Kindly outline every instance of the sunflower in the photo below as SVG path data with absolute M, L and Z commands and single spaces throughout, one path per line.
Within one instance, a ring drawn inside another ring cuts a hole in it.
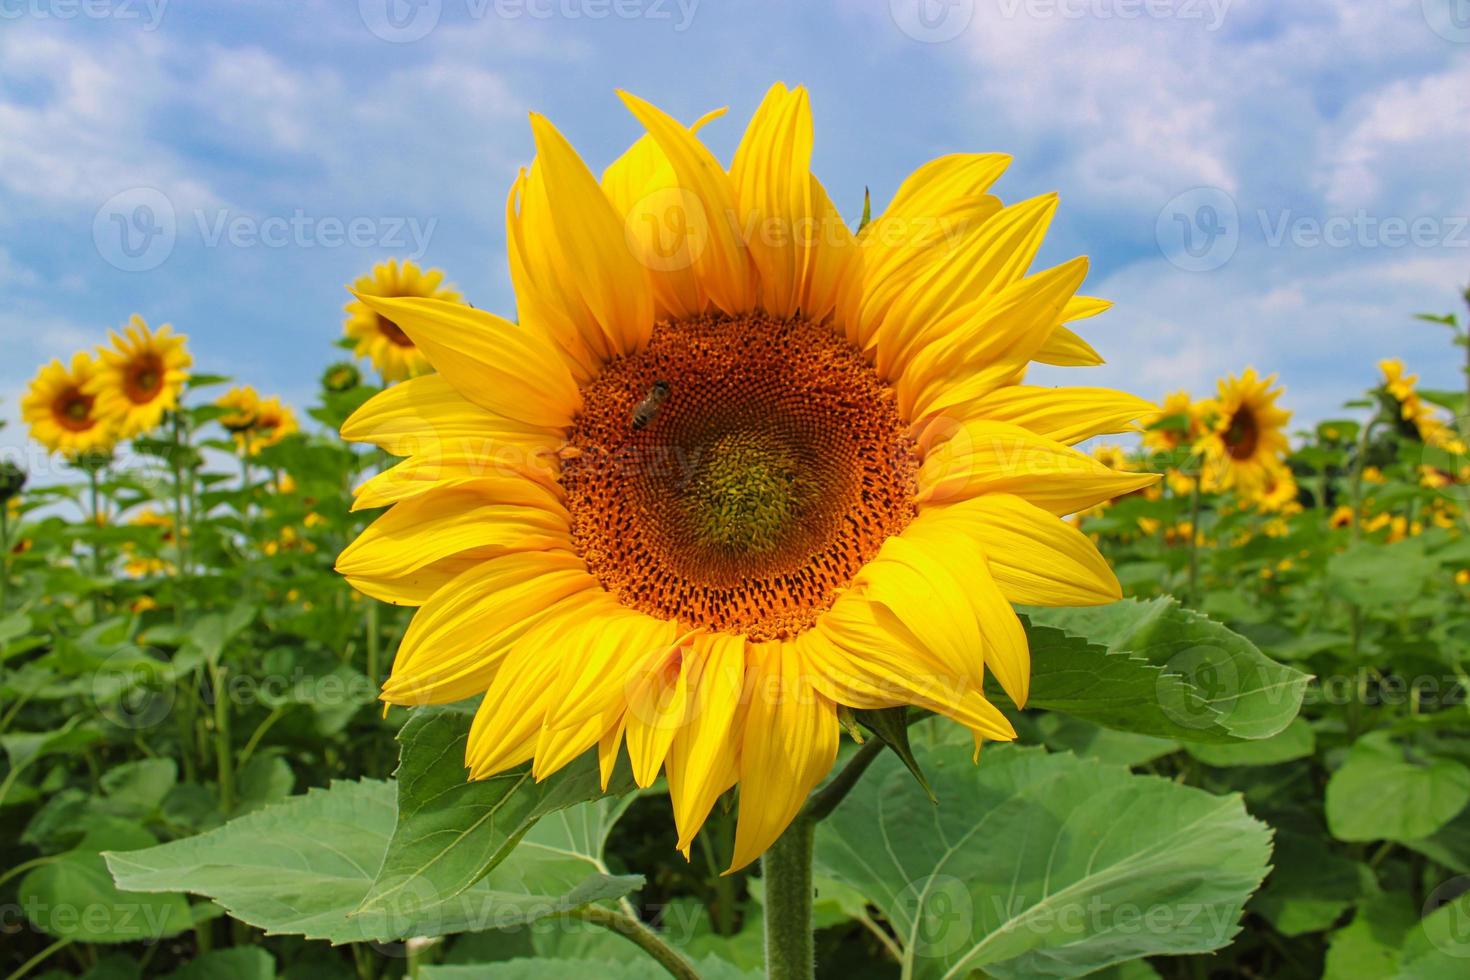
M 97 412 L 115 421 L 119 438 L 130 438 L 156 427 L 166 412 L 177 405 L 193 359 L 185 347 L 186 337 L 174 333 L 167 323 L 153 333 L 142 318 L 134 314 L 122 333 L 110 331 L 111 347 L 98 348 L 102 367 L 92 378 L 86 390 L 97 398 Z
M 622 99 L 648 132 L 598 180 L 548 120 L 531 115 L 537 158 L 513 183 L 507 206 L 509 258 L 520 323 L 452 302 L 360 295 L 363 305 L 401 327 L 437 371 L 379 393 L 344 424 L 343 435 L 409 458 L 358 488 L 357 508 L 393 506 L 340 555 L 337 567 L 362 593 L 417 608 L 380 697 L 391 704 L 446 703 L 482 694 L 465 755 L 472 779 L 528 762 L 539 779 L 595 747 L 606 778 L 624 743 L 638 785 L 665 773 L 684 854 L 718 797 L 739 785 L 733 869 L 748 864 L 779 836 L 835 760 L 840 710 L 916 705 L 959 721 L 979 739 L 1012 740 L 1012 724 L 982 693 L 987 672 L 1021 705 L 1030 679 L 1026 636 L 1011 603 L 1086 605 L 1117 600 L 1120 585 L 1091 542 L 1062 517 L 1155 482 L 1155 475 L 1117 473 L 1070 446 L 1097 434 L 1125 431 L 1157 407 L 1121 391 L 1025 386 L 1028 363 L 1097 364 L 1096 354 L 1064 324 L 1108 306 L 1077 295 L 1087 260 L 1029 272 L 1057 202 L 1053 194 L 1005 207 L 987 191 L 1009 162 L 1000 155 L 952 155 L 927 164 L 900 186 L 886 213 L 854 235 L 809 170 L 813 127 L 806 92 L 777 84 L 763 100 L 727 171 L 690 129 L 632 95 Z
M 294 413 L 276 397 L 263 398 L 250 386 L 232 388 L 215 401 L 215 405 L 226 410 L 217 421 L 232 434 L 238 450 L 252 457 L 265 448 L 277 444 L 298 429 Z
M 1396 358 L 1381 360 L 1378 365 L 1383 376 L 1382 389 L 1392 400 L 1397 408 L 1400 422 L 1405 428 L 1405 434 L 1415 436 L 1426 445 L 1442 448 L 1456 454 L 1464 454 L 1465 447 L 1457 432 L 1438 415 L 1434 408 L 1425 402 L 1417 389 L 1418 375 L 1407 375 L 1403 362 Z
M 125 541 L 122 547 L 124 558 L 124 570 L 127 575 L 137 578 L 172 572 L 172 565 L 161 557 L 140 552 L 137 544 Z M 151 508 L 142 508 L 129 519 L 128 524 L 133 527 L 162 529 L 161 541 L 166 546 L 173 544 L 173 517 L 160 513 Z
M 1275 405 L 1282 389 L 1273 389 L 1275 375 L 1261 379 L 1251 367 L 1240 376 L 1221 379 L 1218 383 L 1218 394 L 1212 406 L 1213 421 L 1202 442 L 1204 461 L 1204 488 L 1208 490 L 1232 489 L 1245 499 L 1255 499 L 1272 479 L 1274 466 L 1278 465 L 1289 447 L 1284 430 L 1291 413 Z
M 1301 506 L 1298 501 L 1299 489 L 1293 474 L 1288 466 L 1282 461 L 1275 461 L 1267 467 L 1265 476 L 1252 501 L 1258 509 L 1266 513 L 1291 514 L 1300 512 Z
M 84 350 L 73 355 L 69 369 L 59 360 L 54 360 L 40 369 L 21 401 L 22 417 L 29 424 L 32 437 L 50 452 L 72 457 L 92 453 L 106 453 L 116 444 L 115 420 L 98 412 L 97 397 L 89 392 L 91 383 L 103 366 Z
M 450 303 L 461 303 L 461 295 L 450 286 L 441 286 L 445 274 L 438 269 L 422 270 L 412 261 L 391 259 L 375 266 L 372 273 L 358 278 L 351 289 L 357 297 L 343 307 L 348 316 L 344 324 L 345 336 L 355 342 L 354 356 L 368 357 L 385 382 L 397 382 L 427 373 L 433 369 L 428 360 L 405 331 L 389 317 L 371 307 L 362 296 L 431 298 Z

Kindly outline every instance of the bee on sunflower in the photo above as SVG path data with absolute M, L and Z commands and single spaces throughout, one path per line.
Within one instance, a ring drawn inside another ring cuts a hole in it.
M 141 317 L 135 314 L 121 332 L 109 331 L 111 347 L 99 347 L 100 368 L 91 377 L 86 390 L 96 399 L 97 412 L 113 421 L 119 438 L 128 439 L 156 428 L 166 412 L 177 406 L 193 359 L 185 347 L 187 337 L 173 333 L 170 325 L 164 324 L 155 333 Z
M 103 369 L 101 362 L 85 351 L 74 353 L 69 366 L 56 359 L 42 367 L 31 383 L 21 401 L 22 418 L 28 423 L 31 436 L 51 453 L 74 459 L 92 455 L 104 455 L 110 452 L 118 440 L 116 417 L 105 415 L 99 411 L 97 396 L 91 392 L 92 383 Z
M 446 703 L 482 694 L 464 760 L 476 780 L 528 761 L 539 779 L 595 748 L 607 778 L 623 744 L 640 786 L 666 773 L 681 851 L 686 853 L 718 797 L 739 787 L 732 871 L 751 862 L 780 836 L 837 756 L 840 710 L 916 705 L 959 721 L 978 739 L 1011 740 L 1016 732 L 981 687 L 990 673 L 1018 705 L 1027 701 L 1030 653 L 1013 604 L 1084 605 L 1115 601 L 1121 590 L 1105 559 L 1063 516 L 1156 482 L 1156 475 L 1118 472 L 1071 447 L 1098 434 L 1127 431 L 1158 408 L 1122 391 L 1025 385 L 1029 363 L 1098 363 L 1095 353 L 1065 325 L 1108 306 L 1077 294 L 1088 267 L 1083 257 L 1038 272 L 1031 269 L 1057 202 L 1054 194 L 1006 206 L 988 191 L 1010 161 L 1002 155 L 953 154 L 924 165 L 900 187 L 885 213 L 852 233 L 810 170 L 813 125 L 806 91 L 777 84 L 766 94 L 727 170 L 691 129 L 631 94 L 621 98 L 648 132 L 598 179 L 548 120 L 531 115 L 537 158 L 513 183 L 507 204 L 509 257 L 519 323 L 444 299 L 357 294 L 362 307 L 401 329 L 435 371 L 379 393 L 345 422 L 342 435 L 409 458 L 358 488 L 356 507 L 392 506 L 339 556 L 337 567 L 361 593 L 417 609 L 380 696 L 390 704 Z M 638 426 L 634 413 L 662 381 L 659 409 Z M 935 233 L 942 214 L 954 235 Z
M 1276 405 L 1283 389 L 1275 388 L 1276 375 L 1261 378 L 1253 368 L 1247 368 L 1241 375 L 1220 379 L 1213 405 L 1212 421 L 1201 443 L 1203 462 L 1203 488 L 1207 491 L 1234 490 L 1243 500 L 1255 501 L 1274 479 L 1276 471 L 1289 447 L 1285 427 L 1292 414 Z
M 398 382 L 427 373 L 434 368 L 406 332 L 388 316 L 374 309 L 360 297 L 366 296 L 431 298 L 448 303 L 462 303 L 461 295 L 451 286 L 443 284 L 444 272 L 437 269 L 422 270 L 411 260 L 391 259 L 374 266 L 372 272 L 357 279 L 351 288 L 356 298 L 346 304 L 344 310 L 348 315 L 344 323 L 345 337 L 354 342 L 353 354 L 357 357 L 368 357 L 385 382 Z

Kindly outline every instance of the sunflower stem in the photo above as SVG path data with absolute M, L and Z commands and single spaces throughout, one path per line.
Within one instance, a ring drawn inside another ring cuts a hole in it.
M 102 527 L 103 519 L 100 500 L 99 467 L 92 463 L 86 466 L 90 490 L 90 499 L 91 519 L 94 534 L 99 534 L 93 539 L 92 554 L 93 577 L 100 581 L 103 574 L 103 559 L 102 546 L 99 532 Z M 94 621 L 101 621 L 102 610 L 100 592 L 93 590 L 92 597 Z
M 174 525 L 173 530 L 176 563 L 175 576 L 174 617 L 177 626 L 183 624 L 183 592 L 188 580 L 188 568 L 187 533 L 188 517 L 185 505 L 184 448 L 186 443 L 181 412 L 174 410 L 171 429 L 172 440 L 170 463 L 173 482 Z
M 572 910 L 568 913 L 571 917 L 606 928 L 629 940 L 646 952 L 672 976 L 681 980 L 699 980 L 699 975 L 685 957 L 667 944 L 655 933 L 635 917 L 596 905 L 587 905 Z
M 764 913 L 766 974 L 768 980 L 811 980 L 814 976 L 814 950 L 812 925 L 813 887 L 812 869 L 816 821 L 801 813 L 762 857 L 762 872 L 765 890 Z
M 1199 525 L 1201 505 L 1203 470 L 1194 474 L 1191 489 L 1190 547 L 1189 556 L 1188 602 L 1191 607 L 1198 602 L 1198 566 L 1200 530 Z
M 11 549 L 9 527 L 9 501 L 0 501 L 0 615 L 3 615 L 7 605 Z

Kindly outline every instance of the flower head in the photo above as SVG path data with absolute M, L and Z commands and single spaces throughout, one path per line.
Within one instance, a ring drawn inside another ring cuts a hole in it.
M 460 294 L 451 287 L 443 285 L 444 273 L 436 269 L 422 270 L 412 261 L 391 259 L 375 266 L 370 274 L 361 277 L 352 285 L 356 298 L 343 307 L 348 315 L 343 327 L 346 337 L 355 342 L 354 353 L 356 357 L 367 357 L 386 382 L 396 382 L 421 375 L 432 370 L 428 360 L 405 331 L 389 317 L 364 302 L 362 296 L 397 297 L 425 297 L 453 303 L 461 302 Z
M 102 367 L 99 361 L 85 351 L 74 353 L 69 368 L 57 359 L 43 366 L 31 383 L 21 402 L 22 416 L 29 425 L 31 435 L 50 452 L 72 457 L 109 451 L 118 440 L 114 420 L 98 412 L 97 397 L 90 392 L 91 383 Z
M 241 452 L 251 456 L 270 446 L 277 444 L 298 429 L 294 413 L 276 397 L 263 398 L 250 386 L 231 388 L 214 403 L 227 411 L 219 417 L 220 424 L 232 433 L 237 447 Z
M 851 232 L 810 170 L 812 126 L 806 91 L 775 85 L 761 105 L 727 171 L 690 129 L 632 95 L 623 99 L 648 132 L 598 180 L 546 119 L 531 117 L 538 157 L 513 185 L 507 207 L 509 255 L 519 323 L 453 302 L 359 294 L 363 307 L 400 327 L 437 371 L 377 394 L 343 426 L 343 435 L 409 458 L 358 488 L 357 507 L 393 506 L 340 555 L 337 568 L 363 593 L 418 608 L 381 696 L 392 704 L 442 703 L 482 694 L 465 759 L 474 779 L 529 761 L 537 778 L 596 748 L 606 776 L 624 743 L 639 785 L 666 773 L 681 847 L 685 852 L 719 795 L 740 787 L 733 867 L 747 865 L 781 833 L 836 757 L 840 709 L 918 705 L 957 720 L 981 739 L 1012 739 L 1015 732 L 981 687 L 989 673 L 1018 705 L 1027 699 L 1030 654 L 1012 603 L 1075 605 L 1112 602 L 1121 589 L 1093 544 L 1062 517 L 1155 482 L 1154 475 L 1118 472 L 1070 446 L 1098 434 L 1125 431 L 1158 408 L 1120 391 L 1025 386 L 1029 363 L 1096 363 L 1095 353 L 1065 325 L 1108 306 L 1075 294 L 1087 269 L 1083 258 L 1035 272 L 1031 268 L 1057 201 L 1052 194 L 1006 207 L 987 192 L 1009 161 L 998 155 L 947 156 L 922 167 L 860 234 Z
M 1212 405 L 1213 423 L 1203 440 L 1205 489 L 1233 489 L 1244 498 L 1253 499 L 1263 491 L 1288 448 L 1285 427 L 1291 414 L 1275 404 L 1283 390 L 1274 387 L 1275 375 L 1261 379 L 1251 367 L 1238 376 L 1219 380 L 1217 397 Z
M 95 396 L 99 414 L 114 421 L 119 438 L 130 438 L 156 427 L 166 412 L 177 405 L 193 359 L 185 347 L 185 336 L 174 334 L 166 323 L 155 334 L 140 316 L 134 314 L 122 332 L 110 331 L 111 347 L 99 347 L 100 367 L 87 386 L 88 393 Z

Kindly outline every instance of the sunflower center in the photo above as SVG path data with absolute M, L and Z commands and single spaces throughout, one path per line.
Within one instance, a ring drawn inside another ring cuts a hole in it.
M 53 415 L 62 427 L 74 432 L 86 431 L 92 428 L 94 421 L 91 414 L 94 401 L 93 396 L 86 394 L 76 387 L 68 387 L 59 394 L 53 403 Z
M 165 375 L 165 369 L 161 358 L 155 355 L 147 355 L 136 360 L 128 369 L 124 377 L 124 390 L 129 399 L 135 403 L 142 404 L 152 401 L 162 388 Z
M 1231 418 L 1224 440 L 1232 458 L 1236 460 L 1250 459 L 1255 453 L 1260 437 L 1259 426 L 1253 413 L 1242 407 Z
M 377 314 L 377 329 L 393 344 L 403 347 L 414 347 L 413 342 L 403 330 L 394 322 L 379 314 Z
M 562 477 L 576 545 L 603 586 L 630 607 L 692 626 L 741 632 L 760 640 L 789 636 L 811 625 L 888 537 L 899 532 L 913 517 L 917 453 L 887 389 L 860 352 L 822 325 L 756 316 L 706 316 L 658 324 L 645 351 L 615 360 L 583 388 L 583 410 L 570 430 Z

